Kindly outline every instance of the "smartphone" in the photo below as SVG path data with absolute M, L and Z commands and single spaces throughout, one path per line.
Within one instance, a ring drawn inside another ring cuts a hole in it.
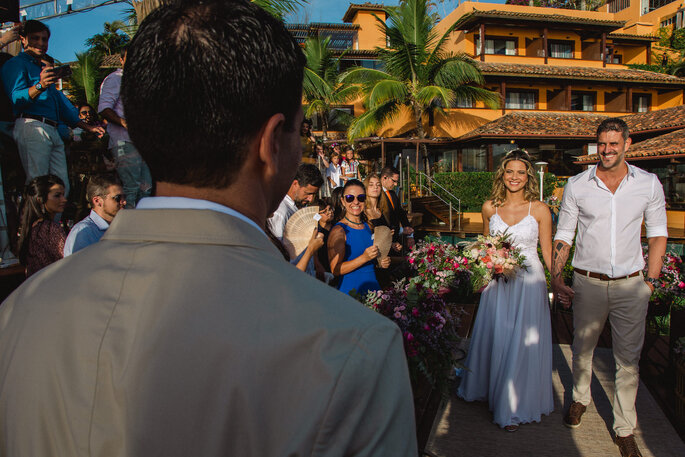
M 72 74 L 72 70 L 71 68 L 68 64 L 60 66 L 56 67 L 55 66 L 52 70 L 53 75 L 58 79 L 65 79 L 71 76 Z

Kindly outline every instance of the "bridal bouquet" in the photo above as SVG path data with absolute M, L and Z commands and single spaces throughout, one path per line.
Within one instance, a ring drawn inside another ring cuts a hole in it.
M 438 240 L 421 241 L 408 255 L 408 262 L 417 275 L 410 279 L 410 283 L 430 290 L 437 294 L 443 295 L 469 279 L 468 259 L 461 255 L 458 249 L 455 245 Z
M 505 233 L 487 236 L 482 235 L 464 249 L 464 254 L 468 261 L 472 275 L 471 280 L 474 291 L 479 291 L 486 287 L 490 281 L 502 279 L 506 282 L 509 278 L 515 276 L 518 270 L 525 269 L 525 257 L 517 247 L 512 244 L 509 234 Z

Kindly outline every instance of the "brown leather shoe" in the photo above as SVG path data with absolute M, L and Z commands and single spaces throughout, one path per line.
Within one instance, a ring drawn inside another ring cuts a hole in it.
M 574 401 L 570 406 L 563 420 L 565 426 L 572 428 L 576 428 L 580 425 L 582 416 L 586 410 L 586 406 L 580 403 L 581 402 Z
M 616 436 L 614 441 L 619 448 L 622 457 L 642 457 L 633 435 L 629 435 L 625 437 L 620 437 Z

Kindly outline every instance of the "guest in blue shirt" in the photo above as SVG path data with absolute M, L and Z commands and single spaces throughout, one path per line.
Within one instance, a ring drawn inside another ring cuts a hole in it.
M 86 189 L 86 196 L 92 209 L 89 215 L 74 226 L 66 239 L 64 250 L 64 258 L 100 240 L 118 212 L 125 207 L 126 203 L 121 181 L 116 174 L 104 174 L 91 177 Z
M 64 123 L 71 127 L 79 127 L 102 137 L 104 131 L 103 127 L 90 126 L 80 120 L 76 109 L 61 91 L 54 86 L 60 76 L 55 74 L 52 59 L 47 54 L 50 31 L 45 25 L 38 21 L 30 20 L 25 22 L 19 34 L 24 51 L 4 64 L 2 68 L 2 82 L 5 90 L 11 101 L 16 119 L 13 134 L 27 178 L 27 182 L 38 176 L 52 174 L 61 178 L 65 184 L 65 191 L 68 195 L 68 177 L 64 143 L 58 132 L 58 124 Z

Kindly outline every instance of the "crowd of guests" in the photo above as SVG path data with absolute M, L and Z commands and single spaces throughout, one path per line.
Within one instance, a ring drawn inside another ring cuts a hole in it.
M 391 166 L 383 168 L 380 174 L 370 173 L 362 181 L 352 177 L 346 179 L 344 185 L 333 188 L 329 197 L 320 197 L 321 189 L 327 184 L 317 166 L 303 163 L 299 167 L 296 175 L 286 195 L 277 209 L 267 222 L 267 233 L 286 259 L 300 269 L 336 287 L 343 292 L 363 295 L 370 290 L 380 289 L 380 282 L 387 286 L 394 279 L 403 274 L 402 269 L 404 249 L 411 246 L 413 230 L 394 190 L 399 180 L 399 171 Z M 317 226 L 306 248 L 293 258 L 282 244 L 287 222 L 298 210 L 310 205 L 317 206 L 319 210 Z M 381 258 L 378 246 L 373 243 L 374 228 L 384 225 L 392 230 L 393 240 L 390 255 Z M 338 157 L 334 150 L 332 158 Z M 394 265 L 396 273 L 390 268 Z
M 121 94 L 122 69 L 114 70 L 101 84 L 97 109 L 87 103 L 73 104 L 57 86 L 59 80 L 68 78 L 71 72 L 68 66 L 55 66 L 54 60 L 47 53 L 50 36 L 50 29 L 40 21 L 30 20 L 15 26 L 0 37 L 0 48 L 20 39 L 23 50 L 16 57 L 6 53 L 0 54 L 0 114 L 3 162 L 12 174 L 20 177 L 12 184 L 24 190 L 0 206 L 0 258 L 11 259 L 15 253 L 29 276 L 39 269 L 98 240 L 118 210 L 124 207 L 134 208 L 141 199 L 152 194 L 152 180 L 149 169 L 130 139 Z M 79 154 L 76 150 L 86 154 L 86 161 L 103 165 L 87 169 L 85 173 L 73 169 Z M 120 54 L 122 68 L 128 51 L 125 47 Z M 82 209 L 85 205 L 91 209 L 89 213 Z M 15 154 L 18 159 L 14 164 L 11 160 Z

